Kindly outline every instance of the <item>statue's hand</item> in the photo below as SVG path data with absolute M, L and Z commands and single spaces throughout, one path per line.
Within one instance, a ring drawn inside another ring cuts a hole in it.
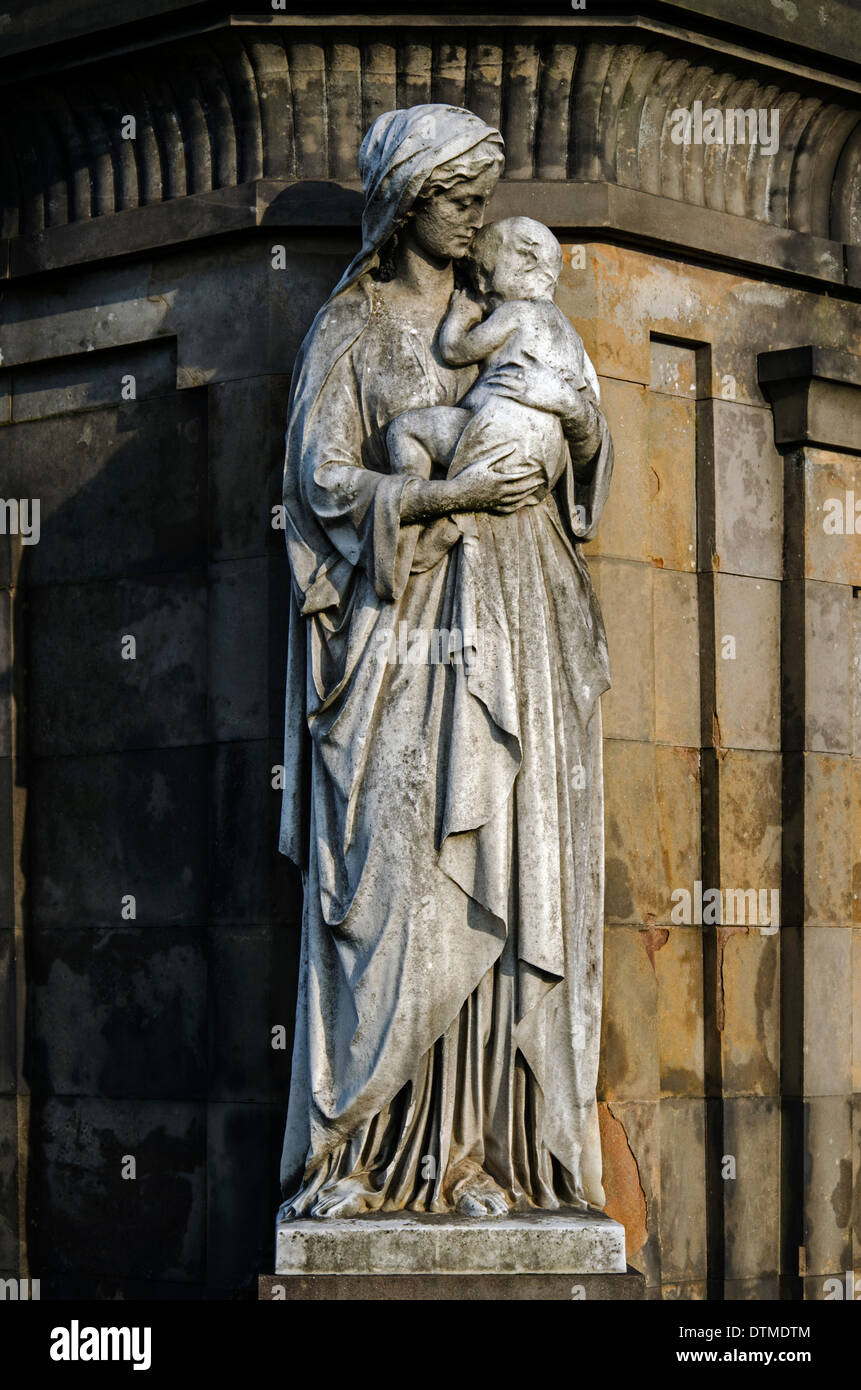
M 453 291 L 449 304 L 447 314 L 457 321 L 459 327 L 467 327 L 479 321 L 486 312 L 487 306 L 484 298 L 468 287 Z
M 499 394 L 514 400 L 520 404 L 559 415 L 567 428 L 574 430 L 587 424 L 590 412 L 587 393 L 579 390 L 557 371 L 536 360 L 530 363 L 528 369 L 512 364 L 506 364 L 493 369 L 483 377 L 483 381 Z
M 497 463 L 477 462 L 468 466 L 446 484 L 452 495 L 451 512 L 489 511 L 502 514 L 510 513 L 525 505 L 534 505 L 542 499 L 537 494 L 547 488 L 544 470 L 538 466 L 521 473 L 513 474 L 505 472 L 505 459 Z

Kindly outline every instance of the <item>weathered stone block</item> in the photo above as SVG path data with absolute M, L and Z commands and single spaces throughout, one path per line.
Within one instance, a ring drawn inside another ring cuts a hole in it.
M 663 1096 L 702 1096 L 704 1084 L 702 946 L 701 931 L 691 925 L 668 928 L 653 928 L 658 940 L 654 958 L 658 987 L 658 1015 L 660 1088 Z
M 208 1285 L 249 1292 L 254 1290 L 260 1272 L 273 1267 L 273 1216 L 279 1206 L 279 1160 L 283 1134 L 285 1093 L 281 1105 L 233 1104 L 208 1104 L 207 1109 L 207 1220 L 206 1273 Z
M 35 590 L 30 596 L 30 675 L 29 688 L 31 748 L 36 755 L 104 752 L 134 748 L 184 746 L 206 739 L 207 685 L 207 591 L 201 575 L 172 574 L 141 581 L 53 585 Z
M 661 1101 L 660 1112 L 662 1164 L 661 1169 L 661 1224 L 660 1237 L 662 1282 L 704 1279 L 706 1274 L 705 1129 L 704 1102 L 692 1099 L 666 1100 Z
M 280 227 L 270 229 L 270 236 L 233 242 L 229 259 L 216 246 L 205 253 L 200 246 L 159 258 L 153 265 L 147 294 L 167 303 L 162 329 L 177 336 L 177 380 L 182 387 L 233 379 L 237 380 L 291 370 L 295 355 L 319 308 L 337 282 L 352 252 L 351 238 L 338 247 L 334 236 L 310 249 L 306 238 Z M 284 246 L 283 267 L 274 265 L 273 246 Z
M 214 384 L 209 390 L 209 503 L 210 557 L 215 560 L 285 552 L 284 530 L 273 528 L 272 508 L 281 505 L 284 443 L 289 387 L 289 376 L 266 376 Z
M 852 838 L 850 850 L 851 896 L 851 918 L 852 922 L 861 924 L 861 757 L 856 755 L 852 762 L 850 775 L 852 802 L 854 809 L 853 826 L 851 832 Z
M 649 333 L 638 302 L 624 304 L 623 288 L 627 279 L 641 269 L 637 256 L 631 258 L 621 248 L 592 244 L 587 245 L 587 266 L 585 270 L 572 270 L 569 257 L 565 260 L 560 281 L 560 303 L 583 336 L 585 346 L 599 374 L 648 385 L 650 378 Z
M 8 757 L 12 751 L 12 649 L 11 642 L 12 620 L 12 594 L 9 588 L 0 588 L 0 757 Z
M 135 896 L 136 924 L 194 924 L 204 920 L 206 860 L 206 749 L 184 748 L 87 757 L 56 757 L 31 763 L 29 847 L 30 863 L 31 921 L 44 926 L 121 925 L 124 896 Z
M 652 562 L 659 567 L 689 573 L 696 570 L 696 433 L 694 401 L 650 391 L 648 398 L 648 458 L 651 480 L 648 534 Z
M 723 886 L 736 888 L 781 889 L 782 768 L 780 754 L 729 749 L 719 762 L 719 810 L 720 868 Z
M 31 1128 L 33 1221 L 30 1255 L 33 1269 L 117 1278 L 160 1278 L 200 1283 L 203 1277 L 205 1238 L 205 1108 L 201 1104 L 182 1102 L 56 1098 L 36 1107 Z M 123 1171 L 132 1172 L 127 1159 L 134 1158 L 134 1177 L 123 1177 Z
M 380 1213 L 362 1218 L 325 1222 L 309 1219 L 282 1221 L 277 1226 L 275 1273 L 286 1276 L 319 1274 L 504 1273 L 625 1274 L 625 1234 L 619 1224 L 601 1213 L 561 1210 L 510 1215 L 483 1222 L 457 1216 Z
M 845 1301 L 853 1296 L 848 1291 L 847 1271 L 837 1274 L 810 1276 L 802 1280 L 804 1302 L 823 1301 Z M 861 1287 L 856 1265 L 853 1282 L 851 1286 L 854 1293 L 854 1301 L 859 1301 L 859 1294 Z
M 566 311 L 579 328 L 599 373 L 646 384 L 650 381 L 650 334 L 711 345 L 711 396 L 763 408 L 757 360 L 759 352 L 778 346 L 794 346 L 799 342 L 798 323 L 815 321 L 813 340 L 824 346 L 843 347 L 856 340 L 853 303 L 829 298 L 816 304 L 807 289 L 772 284 L 704 266 L 685 265 L 647 252 L 593 242 L 587 246 L 587 271 L 562 272 Z M 716 323 L 714 307 L 717 302 L 727 307 L 721 326 Z
M 14 1097 L 0 1096 L 0 1268 L 17 1274 L 19 1259 L 18 1243 L 19 1231 L 18 1200 L 18 1136 L 17 1101 Z
M 808 582 L 804 586 L 805 626 L 805 747 L 813 751 L 851 754 L 853 746 L 854 689 L 857 678 L 853 669 L 854 645 L 854 607 L 858 601 L 852 597 L 852 589 L 845 585 Z
M 606 1100 L 639 1099 L 657 1096 L 660 1088 L 658 1058 L 657 1005 L 657 981 L 655 967 L 649 956 L 645 934 L 633 928 L 617 926 L 605 930 L 604 967 L 604 995 L 601 1055 L 597 1094 Z
M 14 922 L 13 877 L 14 850 L 12 815 L 13 781 L 15 773 L 15 766 L 12 757 L 0 757 L 0 923 L 9 928 Z
M 379 1301 L 392 1302 L 439 1301 L 449 1302 L 554 1301 L 636 1301 L 646 1297 L 643 1276 L 629 1269 L 626 1274 L 467 1274 L 321 1275 L 259 1276 L 259 1299 L 266 1301 Z
M 652 571 L 648 566 L 612 559 L 595 558 L 590 560 L 589 567 L 606 626 L 609 650 L 612 687 L 601 699 L 604 734 L 606 738 L 649 740 L 654 736 L 654 668 L 652 626 Z
M 654 1288 L 660 1284 L 661 1161 L 660 1101 L 613 1101 L 599 1105 L 602 1150 L 604 1163 L 603 1179 L 606 1196 L 605 1213 L 625 1226 L 627 1263 L 645 1275 L 648 1286 Z
M 283 735 L 287 634 L 291 583 L 286 554 L 270 557 L 224 561 L 209 567 L 208 611 L 209 651 L 208 707 L 210 735 L 214 741 L 273 738 Z
M 660 1291 L 662 1301 L 707 1301 L 707 1286 L 705 1281 L 693 1281 L 682 1283 L 662 1283 Z
M 150 341 L 171 334 L 165 325 L 170 299 L 149 297 L 149 266 L 146 262 L 126 260 L 107 267 L 89 267 L 85 276 L 77 266 L 59 273 L 53 280 L 51 297 L 38 314 L 32 314 L 33 288 L 21 279 L 10 285 L 4 307 L 4 364 L 10 367 L 45 360 L 45 344 L 49 341 L 54 359 Z
M 170 395 L 176 388 L 175 342 L 168 337 L 141 344 L 128 344 L 121 348 L 75 354 L 21 368 L 12 377 L 12 418 L 15 423 L 45 418 L 54 415 L 118 404 L 128 398 L 140 400 Z M 134 398 L 127 395 L 133 388 Z
M 273 784 L 273 768 L 280 766 L 283 758 L 283 743 L 259 741 L 219 745 L 210 751 L 208 919 L 215 924 L 259 923 L 264 922 L 297 923 L 301 910 L 298 874 L 278 850 L 281 793 Z
M 780 1298 L 780 1284 L 778 1276 L 775 1274 L 765 1278 L 728 1279 L 723 1282 L 723 1294 L 725 1301 L 764 1301 L 775 1302 Z
M 596 536 L 585 548 L 585 554 L 617 557 L 644 561 L 649 559 L 649 524 L 651 487 L 649 470 L 647 394 L 643 386 L 605 376 L 601 381 L 601 404 L 613 438 L 614 454 L 613 481 Z
M 853 588 L 852 622 L 853 630 L 853 756 L 861 764 L 861 588 Z
M 15 765 L 12 758 L 0 758 L 0 925 L 6 927 L 14 926 L 13 880 L 14 847 L 13 840 L 13 781 Z
M 779 1273 L 780 1257 L 780 1113 L 778 1100 L 764 1097 L 727 1098 L 724 1105 L 724 1154 L 721 1160 L 728 1174 L 731 1170 L 727 1158 L 735 1159 L 735 1177 L 727 1176 L 723 1182 L 725 1249 L 725 1277 L 729 1280 L 758 1279 Z
M 805 813 L 804 817 L 805 869 L 805 922 L 812 926 L 844 926 L 852 922 L 853 830 L 852 818 L 853 766 L 848 758 L 810 752 L 805 758 Z
M 690 347 L 653 338 L 650 344 L 650 391 L 673 395 L 689 401 L 695 400 L 697 385 L 697 348 Z
M 655 752 L 653 745 L 608 738 L 604 745 L 605 811 L 605 861 L 606 865 L 605 914 L 608 922 L 647 923 L 655 918 L 657 911 L 657 853 L 654 823 L 656 796 Z
M 852 1091 L 852 930 L 836 930 L 825 927 L 807 927 L 804 933 L 804 1091 L 807 1096 L 842 1096 Z
M 10 467 L 20 496 L 30 496 L 36 483 L 40 500 L 41 534 L 38 545 L 26 547 L 29 581 L 34 584 L 168 572 L 204 563 L 206 544 L 206 421 L 204 392 L 187 392 L 155 400 L 125 403 L 115 409 L 98 410 L 21 425 L 9 432 Z
M 853 1182 L 852 1161 L 852 1102 L 850 1097 L 827 1096 L 808 1099 L 804 1107 L 805 1180 L 804 1205 L 804 1239 L 807 1276 L 838 1275 L 852 1267 L 851 1223 Z
M 853 1046 L 852 1059 L 852 1083 L 850 1089 L 855 1095 L 861 1095 L 861 929 L 855 927 L 853 931 L 852 954 L 852 1017 L 851 1021 Z
M 721 1036 L 724 1093 L 728 1095 L 748 1095 L 771 1096 L 778 1094 L 780 1059 L 779 981 L 779 932 L 765 936 L 754 926 L 745 929 L 721 932 L 723 941 L 720 959 L 720 984 L 723 1025 Z
M 657 742 L 699 748 L 701 742 L 699 606 L 696 576 L 657 568 L 652 575 L 655 690 L 655 738 Z
M 803 530 L 800 538 L 803 544 L 803 574 L 808 579 L 848 585 L 856 584 L 861 570 L 861 532 L 855 529 L 861 517 L 855 505 L 861 502 L 861 460 L 856 456 L 820 449 L 806 449 L 793 455 L 795 468 L 802 470 L 804 507 Z
M 656 799 L 654 810 L 657 822 L 659 852 L 656 857 L 657 871 L 657 922 L 669 925 L 674 905 L 672 894 L 680 888 L 691 890 L 701 871 L 701 805 L 700 754 L 696 749 L 656 746 L 655 751 Z
M 17 1085 L 17 1057 L 15 975 L 14 937 L 11 928 L 0 928 L 0 1093 L 15 1093 Z
M 207 958 L 210 1099 L 222 1101 L 277 1101 L 285 1104 L 289 1090 L 300 935 L 297 928 L 280 925 L 273 927 L 221 926 L 210 928 Z
M 721 746 L 778 751 L 780 743 L 780 585 L 772 581 L 721 574 L 715 576 L 715 669 L 717 717 L 719 728 L 717 740 Z
M 33 934 L 29 967 L 32 996 L 33 1043 L 30 1064 L 30 1083 L 34 1092 L 123 1098 L 131 1094 L 143 1098 L 194 1099 L 206 1088 L 206 962 L 202 929 L 178 928 L 162 930 L 130 926 L 117 929 L 39 929 Z
M 856 1093 L 851 1098 L 852 1148 L 852 1189 L 851 1224 L 853 1268 L 857 1275 L 861 1276 L 861 1095 Z M 856 1284 L 861 1285 L 861 1278 L 856 1278 Z M 861 1293 L 861 1286 L 855 1292 Z
M 715 400 L 713 404 L 716 567 L 725 573 L 780 579 L 783 571 L 783 464 L 774 444 L 773 418 L 770 410 L 732 401 Z
M 170 1280 L 123 1278 L 83 1275 L 74 1271 L 49 1271 L 41 1276 L 41 1301 L 130 1302 L 134 1303 L 149 1302 L 199 1302 L 214 1296 L 203 1283 L 181 1283 Z M 214 1297 L 219 1300 L 233 1298 L 234 1290 L 226 1289 L 215 1293 Z

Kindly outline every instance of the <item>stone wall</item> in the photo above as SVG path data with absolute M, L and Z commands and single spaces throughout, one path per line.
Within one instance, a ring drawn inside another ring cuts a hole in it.
M 613 489 L 597 538 L 586 548 L 608 626 L 614 686 L 604 703 L 607 859 L 604 1038 L 601 1086 L 610 1211 L 629 1227 L 629 1260 L 669 1297 L 700 1298 L 720 1287 L 727 1298 L 772 1298 L 796 1272 L 787 1224 L 797 1219 L 794 1247 L 805 1247 L 809 1297 L 861 1257 L 856 1156 L 854 1224 L 851 1120 L 861 1026 L 857 983 L 861 967 L 857 887 L 861 687 L 859 675 L 861 536 L 824 535 L 825 497 L 853 491 L 861 501 L 861 460 L 840 450 L 778 452 L 771 409 L 760 385 L 758 357 L 767 343 L 776 373 L 784 348 L 800 338 L 859 350 L 856 306 L 830 303 L 826 322 L 820 296 L 594 243 L 567 257 L 560 300 L 580 331 L 599 373 L 617 458 Z M 703 888 L 781 890 L 780 925 L 674 925 L 672 893 Z M 857 391 L 843 385 L 852 403 L 855 448 L 860 438 Z M 793 1067 L 793 1039 L 801 1035 L 804 1053 Z
M 861 353 L 857 94 L 825 53 L 801 71 L 795 53 L 748 53 L 708 35 L 610 19 L 600 36 L 577 18 L 535 31 L 501 21 L 492 35 L 473 24 L 463 41 L 358 19 L 348 29 L 298 33 L 226 26 L 191 45 L 200 123 L 171 103 L 189 40 L 128 29 L 130 81 L 116 99 L 140 117 L 141 142 L 125 151 L 90 67 L 67 61 L 43 126 L 23 119 L 61 67 L 57 49 L 33 49 L 0 72 L 16 114 L 5 192 L 0 497 L 41 499 L 39 545 L 0 535 L 0 1276 L 29 1271 L 48 1293 L 178 1297 L 250 1295 L 257 1273 L 271 1269 L 278 1161 L 288 1082 L 301 885 L 276 850 L 288 580 L 282 533 L 275 529 L 289 373 L 304 331 L 357 245 L 356 147 L 364 124 L 390 105 L 429 98 L 459 101 L 503 121 L 510 162 L 490 215 L 529 212 L 551 224 L 566 248 L 559 302 L 581 333 L 597 369 L 617 452 L 614 488 L 589 560 L 607 622 L 614 686 L 604 702 L 607 859 L 604 1043 L 600 1090 L 609 1211 L 627 1225 L 629 1257 L 656 1298 L 822 1296 L 824 1277 L 861 1266 L 861 921 L 856 863 L 861 839 L 861 537 L 825 534 L 827 499 L 861 492 Z M 660 122 L 684 95 L 745 76 L 796 112 L 793 136 L 770 180 L 654 156 L 654 80 L 661 75 Z M 673 893 L 703 887 L 781 890 L 780 931 L 673 923 Z M 273 104 L 251 103 L 241 54 L 266 51 Z M 272 124 L 288 80 L 293 127 Z

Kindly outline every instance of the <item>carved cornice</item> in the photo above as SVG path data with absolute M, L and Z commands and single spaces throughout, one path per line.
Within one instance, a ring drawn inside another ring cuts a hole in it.
M 839 242 L 861 244 L 861 113 L 853 94 L 723 50 L 710 52 L 704 43 L 631 25 L 612 28 L 511 25 L 443 32 L 425 25 L 365 28 L 346 22 L 321 28 L 244 24 L 112 57 L 110 61 L 25 82 L 4 92 L 0 235 L 13 237 L 264 178 L 349 183 L 357 177 L 357 152 L 363 132 L 378 113 L 393 107 L 431 100 L 467 106 L 501 129 L 507 143 L 506 181 L 605 183 Z M 742 146 L 673 144 L 671 112 L 699 101 L 705 106 L 780 109 L 780 143 L 772 156 Z M 123 139 L 123 117 L 135 116 L 136 139 Z

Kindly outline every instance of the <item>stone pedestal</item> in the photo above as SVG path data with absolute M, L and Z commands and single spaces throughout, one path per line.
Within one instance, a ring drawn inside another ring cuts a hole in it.
M 537 1212 L 496 1219 L 476 1220 L 461 1217 L 387 1213 L 340 1221 L 300 1220 L 281 1222 L 277 1227 L 275 1275 L 260 1278 L 260 1297 L 273 1300 L 360 1299 L 634 1299 L 642 1297 L 642 1276 L 626 1269 L 623 1227 L 602 1213 L 569 1211 L 549 1213 Z

